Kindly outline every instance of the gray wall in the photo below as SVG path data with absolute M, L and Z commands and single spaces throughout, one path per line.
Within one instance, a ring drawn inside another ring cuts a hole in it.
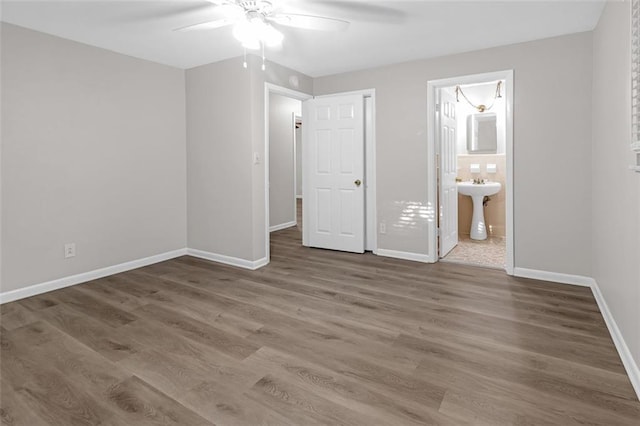
M 593 158 L 592 166 L 593 182 L 593 275 L 599 286 L 614 318 L 630 349 L 637 365 L 640 363 L 640 174 L 631 172 L 628 167 L 636 162 L 630 148 L 630 86 L 629 1 L 622 3 L 608 3 L 594 33 L 593 42 L 594 53 L 593 70 Z
M 188 223 L 188 247 L 213 253 L 250 260 L 252 251 L 252 152 L 251 145 L 250 82 L 249 73 L 243 69 L 241 58 L 237 58 L 191 69 L 186 72 L 187 125 Z
M 188 183 L 188 244 L 190 248 L 251 261 L 265 258 L 265 231 L 269 225 L 265 223 L 265 181 L 264 154 L 265 150 L 264 83 L 268 82 L 308 93 L 312 92 L 312 78 L 269 62 L 266 71 L 261 70 L 260 58 L 248 56 L 248 69 L 242 68 L 242 58 L 236 58 L 191 69 L 186 72 Z M 299 88 L 290 87 L 289 79 L 294 74 L 299 80 Z M 260 158 L 258 165 L 253 163 L 253 154 L 257 152 Z
M 269 204 L 270 210 L 269 215 L 270 227 L 295 222 L 295 187 L 296 179 L 294 141 L 294 129 L 293 114 L 301 116 L 301 101 L 270 93 L 269 100 L 269 152 L 270 156 L 269 163 L 269 171 L 270 175 L 269 184 L 270 199 Z
M 249 65 L 252 77 L 252 98 L 251 102 L 252 108 L 252 146 L 254 151 L 264 153 L 265 149 L 265 115 L 264 111 L 265 99 L 265 83 L 271 83 L 283 87 L 310 94 L 313 92 L 313 79 L 298 72 L 271 62 L 267 63 L 266 71 L 261 71 L 258 57 L 251 56 Z M 266 237 L 265 230 L 269 228 L 265 221 L 265 197 L 264 188 L 265 182 L 264 161 L 253 169 L 253 225 L 254 233 L 253 258 L 257 260 L 266 257 Z M 292 87 L 289 81 L 291 76 L 296 76 L 299 82 L 298 87 Z
M 426 83 L 429 79 L 515 68 L 515 172 L 516 266 L 595 277 L 636 361 L 640 360 L 640 286 L 640 178 L 627 169 L 635 160 L 629 149 L 629 15 L 627 3 L 608 3 L 596 31 L 505 47 L 314 79 L 269 62 L 263 73 L 257 58 L 251 56 L 249 70 L 243 70 L 239 58 L 192 69 L 185 72 L 6 24 L 1 27 L 2 149 L 1 166 L 2 246 L 1 292 L 186 247 L 251 260 L 264 258 L 264 81 L 290 88 L 289 77 L 296 74 L 300 81 L 299 92 L 322 94 L 375 87 L 377 96 L 378 220 L 396 221 L 407 203 L 426 203 Z M 427 228 L 424 221 L 411 230 L 387 227 L 388 234 L 379 236 L 379 247 L 426 254 Z M 64 260 L 63 244 L 76 242 L 77 257 Z M 254 151 L 260 154 L 260 164 L 252 164 Z M 591 117 L 593 127 L 583 125 Z
M 3 23 L 1 33 L 2 87 L 2 158 L 1 173 L 2 195 L 2 292 L 7 291 L 186 247 L 186 179 L 184 71 L 133 58 Z M 64 259 L 63 245 L 70 242 L 78 244 L 76 258 Z
M 591 136 L 591 127 L 585 124 L 591 115 L 591 33 L 583 33 L 515 45 L 319 78 L 314 80 L 314 94 L 318 95 L 369 88 L 376 88 L 377 176 L 377 207 L 378 221 L 386 221 L 388 233 L 378 236 L 378 248 L 426 254 L 428 237 L 427 218 L 417 218 L 414 227 L 395 227 L 406 208 L 418 205 L 426 209 L 427 179 L 426 112 L 427 80 L 509 69 L 515 69 L 514 134 L 514 168 L 515 266 L 553 272 L 590 276 L 591 218 L 591 153 L 587 146 Z

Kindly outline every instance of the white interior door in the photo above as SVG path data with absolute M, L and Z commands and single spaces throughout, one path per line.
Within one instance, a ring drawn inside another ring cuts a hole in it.
M 458 198 L 456 178 L 457 174 L 457 152 L 456 147 L 457 143 L 456 132 L 456 101 L 452 92 L 441 89 L 439 115 L 439 145 L 440 149 L 439 162 L 440 177 L 439 184 L 439 221 L 440 243 L 440 257 L 446 256 L 458 243 Z
M 362 95 L 335 95 L 308 100 L 303 103 L 305 122 L 303 129 L 303 195 L 304 199 L 303 218 L 303 244 L 307 246 L 360 253 L 364 253 L 365 215 L 364 192 L 364 100 Z

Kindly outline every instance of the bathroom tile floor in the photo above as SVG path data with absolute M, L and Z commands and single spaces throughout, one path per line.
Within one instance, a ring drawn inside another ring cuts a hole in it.
M 441 259 L 441 261 L 448 262 L 466 264 L 501 269 L 505 269 L 506 247 L 505 238 L 499 237 L 489 237 L 485 240 L 481 241 L 473 240 L 467 235 L 460 235 L 458 244 L 448 255 Z

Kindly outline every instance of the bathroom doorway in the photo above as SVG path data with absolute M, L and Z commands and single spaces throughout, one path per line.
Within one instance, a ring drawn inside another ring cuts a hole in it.
M 438 212 L 434 226 L 434 237 L 431 242 L 435 253 L 434 260 L 503 269 L 512 275 L 513 267 L 512 148 L 513 144 L 512 124 L 513 86 L 513 71 L 500 72 L 459 77 L 429 82 L 429 114 L 430 126 L 429 151 L 432 155 L 430 163 L 435 165 L 435 175 L 430 188 Z

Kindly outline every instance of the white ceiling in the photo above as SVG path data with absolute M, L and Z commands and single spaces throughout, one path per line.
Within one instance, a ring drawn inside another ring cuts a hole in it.
M 320 15 L 348 20 L 352 23 L 345 32 L 330 33 L 279 27 L 285 35 L 283 47 L 278 51 L 268 49 L 266 55 L 268 59 L 315 77 L 418 59 L 434 57 L 591 30 L 595 27 L 603 9 L 604 1 L 561 0 L 545 1 L 454 1 L 273 0 L 274 6 L 289 12 Z M 231 33 L 231 27 L 191 32 L 176 32 L 172 29 L 220 17 L 220 10 L 205 0 L 161 1 L 140 0 L 134 1 L 81 1 L 22 1 L 3 1 L 1 20 L 6 22 L 132 56 L 181 68 L 189 68 L 241 55 L 242 49 Z

